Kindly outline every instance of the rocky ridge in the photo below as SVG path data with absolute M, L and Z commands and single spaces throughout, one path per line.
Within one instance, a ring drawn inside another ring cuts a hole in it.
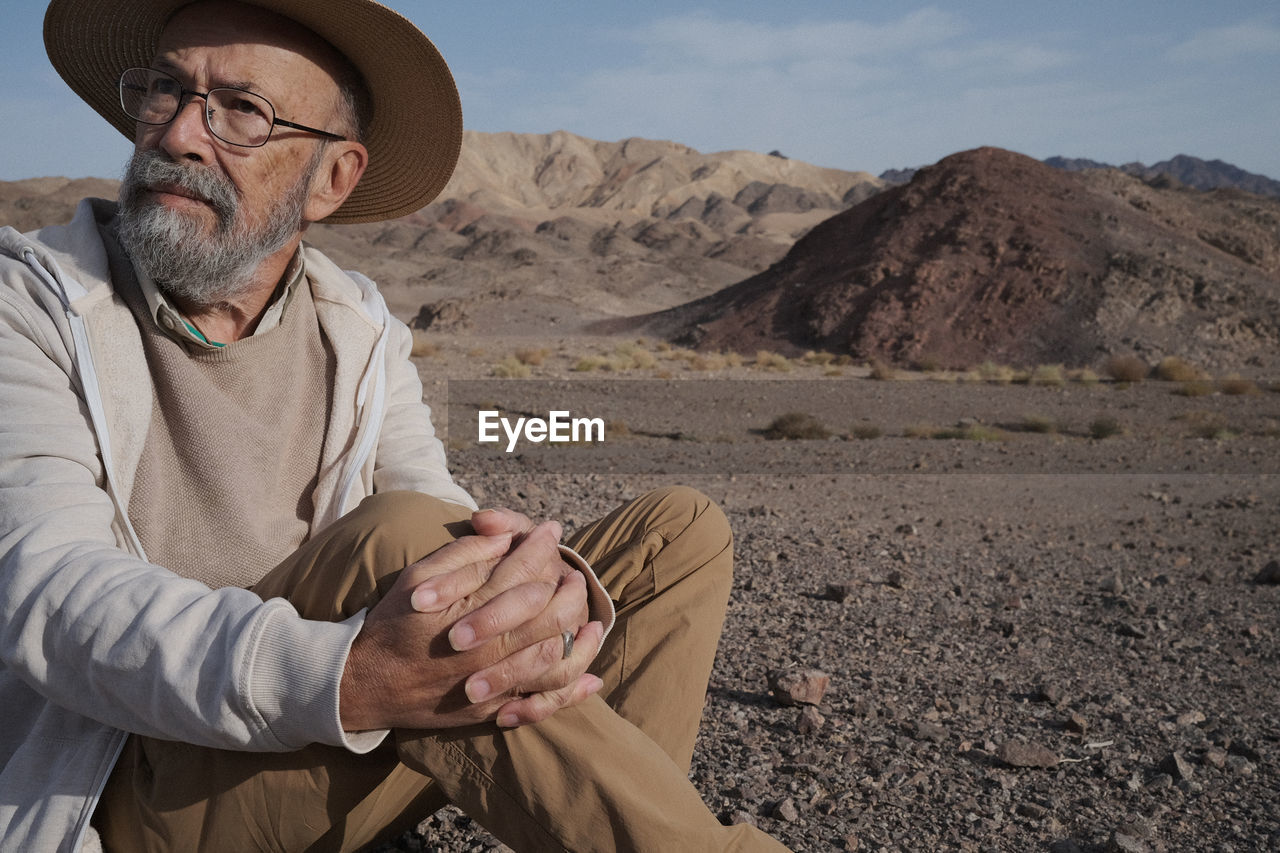
M 700 300 L 636 321 L 633 326 L 707 348 L 804 350 L 811 348 L 900 362 L 931 362 L 963 368 L 989 359 L 1017 364 L 1093 365 L 1109 354 L 1131 350 L 1153 358 L 1176 355 L 1208 365 L 1274 367 L 1280 333 L 1280 202 L 1233 190 L 1198 191 L 1142 181 L 1112 170 L 1069 173 L 1002 149 L 984 148 L 953 155 L 917 173 L 910 184 L 893 188 L 825 221 L 797 243 L 784 259 L 765 272 Z

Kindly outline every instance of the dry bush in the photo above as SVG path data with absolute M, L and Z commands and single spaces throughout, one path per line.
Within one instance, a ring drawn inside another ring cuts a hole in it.
M 841 377 L 844 375 L 844 371 L 840 367 L 832 366 L 828 366 L 822 374 L 826 377 Z
M 1098 440 L 1125 434 L 1125 427 L 1115 418 L 1110 416 L 1100 416 L 1092 421 L 1089 425 L 1089 433 L 1090 437 Z
M 914 361 L 914 368 L 920 372 L 933 373 L 943 370 L 943 366 L 940 360 L 932 356 L 922 356 Z
M 872 359 L 867 363 L 870 370 L 869 378 L 876 380 L 890 381 L 898 378 L 898 374 L 895 368 L 888 364 L 878 359 Z
M 1063 366 L 1057 364 L 1053 365 L 1039 365 L 1031 372 L 1030 381 L 1032 385 L 1043 387 L 1061 387 L 1065 381 Z
M 1224 395 L 1237 396 L 1253 396 L 1260 395 L 1261 391 L 1255 382 L 1241 377 L 1235 373 L 1219 379 L 1218 388 Z
M 932 426 L 921 424 L 911 425 L 904 428 L 904 436 L 910 438 L 931 438 L 938 432 L 938 428 Z
M 586 356 L 579 359 L 572 368 L 573 371 L 580 372 L 592 372 L 602 368 L 605 360 L 597 356 Z
M 855 438 L 861 440 L 867 440 L 879 438 L 883 435 L 883 430 L 879 426 L 872 424 L 857 424 L 851 430 L 851 435 Z
M 530 367 L 513 356 L 508 356 L 491 368 L 491 374 L 496 377 L 501 378 L 526 378 L 531 375 L 531 371 Z
M 1205 379 L 1205 374 L 1198 367 L 1176 356 L 1168 356 L 1161 360 L 1155 368 L 1155 376 L 1159 379 L 1165 381 L 1187 383 Z
M 836 358 L 835 354 L 824 351 L 808 351 L 803 355 L 801 360 L 806 364 L 824 366 L 833 362 Z
M 784 355 L 766 350 L 759 350 L 756 355 L 755 365 L 761 369 L 772 370 L 780 372 L 789 372 L 792 368 L 791 361 Z
M 520 348 L 515 351 L 514 358 L 522 364 L 532 366 L 541 366 L 550 354 L 550 350 L 543 348 Z
M 481 347 L 473 347 L 466 353 L 469 358 L 478 359 L 485 357 L 486 353 L 485 349 Z
M 743 366 L 744 360 L 742 354 L 735 351 L 728 351 L 724 356 L 726 366 L 732 368 L 738 368 Z
M 776 418 L 764 432 L 765 438 L 771 440 L 818 440 L 830 437 L 830 431 L 812 415 L 798 412 L 790 412 Z
M 1088 368 L 1083 368 L 1077 370 L 1071 371 L 1069 375 L 1070 380 L 1085 386 L 1091 387 L 1099 383 L 1099 374 Z
M 621 420 L 610 420 L 605 423 L 605 436 L 621 437 L 630 435 L 631 431 L 625 421 Z
M 727 363 L 724 357 L 718 353 L 709 353 L 705 354 L 699 354 L 689 361 L 689 369 L 697 371 L 719 371 L 725 368 Z
M 1190 437 L 1211 440 L 1224 440 L 1236 437 L 1237 431 L 1230 429 L 1225 415 L 1220 412 L 1205 410 L 1195 410 L 1181 415 L 1178 419 L 1188 423 L 1188 433 Z
M 1001 384 L 1009 384 L 1015 378 L 1015 371 L 1011 368 L 988 360 L 979 365 L 976 370 L 981 380 Z
M 854 365 L 855 361 L 853 357 L 846 353 L 844 353 L 837 356 L 835 363 L 838 366 L 846 367 Z
M 1174 389 L 1173 393 L 1187 397 L 1197 397 L 1210 395 L 1214 392 L 1214 388 L 1213 384 L 1206 380 L 1192 380 L 1183 382 L 1179 387 Z
M 672 345 L 666 340 L 657 342 L 656 349 L 660 352 L 668 352 L 672 349 Z
M 1023 431 L 1027 432 L 1043 434 L 1053 434 L 1059 432 L 1060 427 L 1057 421 L 1049 417 L 1040 415 L 1028 415 L 1023 417 L 1020 427 Z
M 1133 383 L 1142 381 L 1149 375 L 1150 367 L 1146 361 L 1135 355 L 1116 355 L 1109 358 L 1103 368 L 1105 374 L 1117 382 L 1124 383 Z

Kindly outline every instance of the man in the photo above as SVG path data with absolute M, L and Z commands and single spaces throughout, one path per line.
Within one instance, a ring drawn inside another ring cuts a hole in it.
M 518 850 L 781 849 L 751 827 L 720 827 L 686 778 L 729 585 L 729 535 L 722 514 L 701 495 L 681 488 L 648 494 L 559 544 L 560 526 L 501 509 L 481 512 L 448 475 L 408 353 L 410 337 L 365 278 L 343 272 L 300 240 L 309 222 L 373 222 L 422 207 L 445 185 L 460 149 L 461 119 L 452 78 L 432 44 L 406 20 L 370 0 L 53 0 L 45 18 L 46 43 L 54 65 L 77 93 L 136 143 L 117 205 L 87 199 L 72 223 L 26 236 L 0 231 L 0 655 L 0 850 L 353 850 L 391 838 L 446 802 L 455 802 Z

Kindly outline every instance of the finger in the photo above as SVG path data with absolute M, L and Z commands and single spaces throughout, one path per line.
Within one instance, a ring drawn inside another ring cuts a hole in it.
M 510 535 L 468 536 L 457 539 L 407 567 L 402 574 L 400 583 L 411 584 L 411 606 L 422 613 L 443 610 L 458 600 L 476 591 L 488 580 L 499 560 L 510 550 Z
M 542 611 L 535 617 L 510 627 L 498 640 L 507 655 L 520 649 L 548 639 L 557 639 L 564 630 L 576 631 L 589 620 L 586 580 L 581 573 L 576 572 L 560 579 L 551 598 Z
M 462 652 L 477 648 L 534 620 L 543 625 L 548 621 L 540 617 L 556 593 L 556 585 L 541 582 L 521 584 L 498 595 L 456 622 L 447 634 L 450 644 L 455 651 Z M 494 650 L 497 656 L 503 657 L 529 644 L 507 642 L 502 648 Z M 535 639 L 545 639 L 545 634 Z
M 469 609 L 473 610 L 503 592 L 531 582 L 556 583 L 563 574 L 561 567 L 563 563 L 559 556 L 558 539 L 561 529 L 557 522 L 547 522 L 536 526 L 508 551 L 501 559 L 484 585 L 474 593 L 475 602 Z
M 529 694 L 561 690 L 582 676 L 595 658 L 603 638 L 603 624 L 597 621 L 582 626 L 576 633 L 571 654 L 567 658 L 563 656 L 564 642 L 560 635 L 522 650 L 468 678 L 464 688 L 468 697 L 474 703 L 517 692 Z
M 485 535 L 494 535 L 504 532 L 508 532 L 518 537 L 532 530 L 535 526 L 534 522 L 526 515 L 504 507 L 482 509 L 472 515 L 472 525 L 476 532 Z
M 560 690 L 539 693 L 509 702 L 499 709 L 496 721 L 499 726 L 505 728 L 512 728 L 545 720 L 561 709 L 577 704 L 599 691 L 603 686 L 603 681 L 596 676 L 588 673 L 583 675 L 572 684 Z

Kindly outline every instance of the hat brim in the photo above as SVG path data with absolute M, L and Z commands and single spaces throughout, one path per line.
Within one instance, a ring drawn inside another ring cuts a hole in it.
M 446 186 L 460 153 L 462 136 L 461 106 L 453 77 L 438 50 L 412 22 L 373 0 L 246 0 L 250 3 L 293 19 L 329 42 L 363 75 L 373 101 L 373 115 L 363 140 L 369 152 L 369 165 L 359 184 L 342 206 L 324 221 L 332 223 L 352 223 L 378 221 L 407 215 L 429 203 Z M 47 53 L 55 69 L 79 96 L 131 141 L 137 125 L 120 108 L 115 82 L 125 68 L 151 65 L 162 30 L 173 13 L 193 0 L 52 0 L 45 15 L 44 32 Z

